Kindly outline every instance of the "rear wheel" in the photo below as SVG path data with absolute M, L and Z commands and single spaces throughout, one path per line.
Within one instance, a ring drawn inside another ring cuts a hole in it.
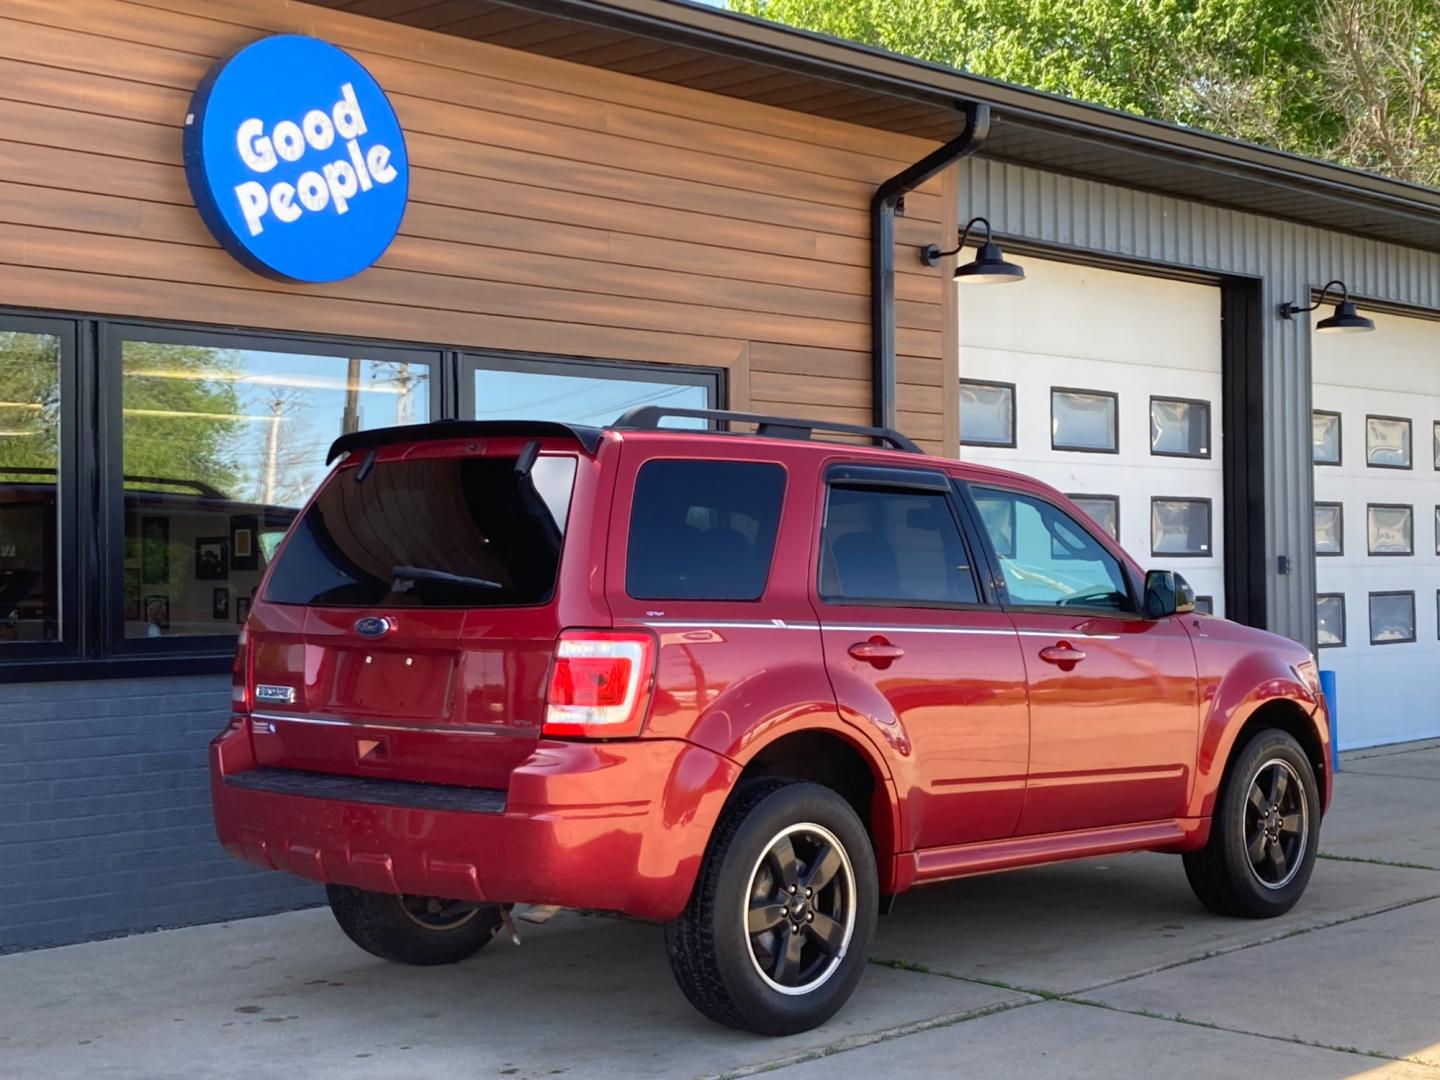
M 406 894 L 398 895 L 368 891 L 346 886 L 326 885 L 327 898 L 337 923 L 353 942 L 374 956 L 395 962 L 424 966 L 453 963 L 472 956 L 492 938 L 502 922 L 499 905 L 477 906 L 463 902 Z
M 1221 788 L 1206 848 L 1183 855 L 1187 876 L 1196 895 L 1206 907 L 1220 914 L 1256 918 L 1274 917 L 1289 911 L 1303 894 L 1311 874 L 1318 847 L 1320 817 L 1318 789 L 1310 761 L 1294 738 L 1281 730 L 1267 729 L 1257 732 L 1233 758 Z
M 862 974 L 875 929 L 879 898 L 873 854 L 866 831 L 852 808 L 831 789 L 809 783 L 770 779 L 743 788 L 720 818 L 685 913 L 666 926 L 667 950 L 675 977 L 690 1002 L 708 1017 L 731 1027 L 778 1035 L 808 1030 L 830 1018 L 845 1004 Z

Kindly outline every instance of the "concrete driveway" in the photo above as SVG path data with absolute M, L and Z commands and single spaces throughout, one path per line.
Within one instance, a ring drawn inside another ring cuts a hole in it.
M 1345 762 L 1310 891 L 1293 913 L 1277 921 L 1251 922 L 1211 917 L 1192 899 L 1177 857 L 1141 855 L 1017 872 L 924 889 L 908 895 L 881 925 L 871 968 L 850 1006 L 821 1030 L 786 1039 L 761 1039 L 723 1030 L 695 1015 L 672 984 L 658 927 L 568 913 L 527 932 L 521 948 L 497 940 L 472 961 L 446 969 L 405 969 L 374 960 L 348 944 L 325 911 L 310 911 L 0 958 L 0 1074 L 7 1078 L 235 1078 L 662 1077 L 739 1076 L 775 1070 L 786 1080 L 844 1077 L 1064 1078 L 1265 1076 L 1269 1080 L 1440 1078 L 1440 744 L 1356 754 Z

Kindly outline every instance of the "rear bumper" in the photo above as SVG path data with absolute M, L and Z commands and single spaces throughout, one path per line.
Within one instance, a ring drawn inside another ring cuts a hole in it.
M 416 805 L 402 805 L 407 784 L 376 780 L 375 798 L 357 798 L 354 784 L 317 782 L 307 791 L 306 774 L 266 778 L 283 770 L 257 770 L 248 732 L 237 721 L 211 743 L 212 792 L 218 837 L 228 852 L 243 860 L 314 880 L 391 893 L 412 893 L 466 900 L 539 903 L 613 910 L 656 921 L 676 917 L 687 902 L 711 829 L 741 769 L 725 757 L 680 740 L 646 739 L 609 743 L 541 742 L 529 759 L 513 771 L 502 807 L 497 793 L 446 788 L 424 798 L 416 784 Z

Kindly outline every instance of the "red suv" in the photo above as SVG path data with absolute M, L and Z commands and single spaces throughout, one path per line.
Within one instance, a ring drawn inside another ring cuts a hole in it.
M 878 916 L 899 893 L 920 884 L 1013 867 L 1133 850 L 1177 851 L 1200 902 L 1222 914 L 1265 918 L 1287 912 L 1306 888 L 1331 787 L 1326 710 L 1313 656 L 1290 640 L 1194 612 L 1193 594 L 1173 571 L 1145 572 L 1059 492 L 1021 475 L 929 457 L 894 432 L 749 415 L 645 407 L 603 430 L 537 422 L 448 422 L 343 435 L 330 452 L 340 462 L 289 531 L 253 607 L 235 660 L 233 718 L 212 747 L 214 811 L 221 843 L 238 858 L 323 882 L 339 925 L 360 947 L 389 960 L 429 965 L 467 958 L 508 923 L 513 904 L 603 909 L 663 923 L 671 966 L 684 993 L 702 1013 L 732 1026 L 779 1035 L 816 1026 L 841 1008 L 862 974 Z M 879 446 L 814 438 L 825 431 L 872 438 Z

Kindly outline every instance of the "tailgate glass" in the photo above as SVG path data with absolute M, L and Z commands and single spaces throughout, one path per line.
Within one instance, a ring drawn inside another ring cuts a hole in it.
M 376 463 L 370 470 L 345 468 L 334 474 L 294 528 L 271 574 L 264 598 L 273 603 L 346 607 L 509 607 L 548 604 L 554 591 L 576 464 L 574 456 L 539 456 L 528 471 L 516 469 L 516 457 L 464 457 Z

